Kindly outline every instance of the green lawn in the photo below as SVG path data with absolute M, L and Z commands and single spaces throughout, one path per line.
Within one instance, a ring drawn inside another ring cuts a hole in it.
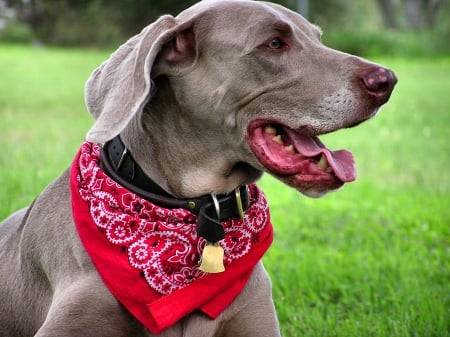
M 321 138 L 331 149 L 346 148 L 353 152 L 357 163 L 358 180 L 341 190 L 321 199 L 307 199 L 267 175 L 261 182 L 271 204 L 272 219 L 275 226 L 275 242 L 265 258 L 265 264 L 272 277 L 274 297 L 285 337 L 308 336 L 367 336 L 385 337 L 408 336 L 433 337 L 450 336 L 450 192 L 450 147 L 449 136 L 450 114 L 450 59 L 388 59 L 374 60 L 394 69 L 400 79 L 390 102 L 376 118 L 354 129 L 346 130 Z M 88 50 L 36 49 L 25 47 L 0 45 L 0 187 L 0 218 L 4 218 L 11 212 L 30 203 L 36 195 L 70 163 L 92 121 L 84 107 L 83 86 L 91 71 L 108 57 L 108 53 Z

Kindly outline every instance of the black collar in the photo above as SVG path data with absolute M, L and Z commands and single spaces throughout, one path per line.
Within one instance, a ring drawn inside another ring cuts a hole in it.
M 121 140 L 119 135 L 103 145 L 101 153 L 101 166 L 104 171 L 108 175 L 119 184 L 147 200 L 159 206 L 171 209 L 178 208 L 185 208 L 198 216 L 197 230 L 198 234 L 210 242 L 216 242 L 222 240 L 225 236 L 223 227 L 219 222 L 232 218 L 236 218 L 243 217 L 243 213 L 249 206 L 247 186 L 240 186 L 232 193 L 214 196 L 210 195 L 206 195 L 195 198 L 182 199 L 176 198 L 168 193 L 151 179 L 144 172 L 133 158 Z

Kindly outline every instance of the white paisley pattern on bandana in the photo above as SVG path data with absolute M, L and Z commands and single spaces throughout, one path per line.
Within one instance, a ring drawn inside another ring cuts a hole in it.
M 160 294 L 167 295 L 206 275 L 198 269 L 198 263 L 206 240 L 197 235 L 195 228 L 197 216 L 184 209 L 164 209 L 136 195 L 118 184 L 104 173 L 99 166 L 100 158 L 100 145 L 84 142 L 82 146 L 79 162 L 79 172 L 77 179 L 81 198 L 89 204 L 90 214 L 97 227 L 110 243 L 117 246 L 127 255 L 129 264 L 144 276 L 149 286 Z M 244 216 L 244 220 L 234 219 L 223 222 L 226 237 L 218 243 L 223 247 L 225 253 L 224 262 L 225 266 L 246 255 L 259 240 L 259 235 L 269 223 L 268 205 L 263 192 L 255 185 L 249 185 L 250 205 Z

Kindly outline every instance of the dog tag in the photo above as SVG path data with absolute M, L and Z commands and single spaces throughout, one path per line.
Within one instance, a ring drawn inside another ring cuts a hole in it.
M 208 273 L 219 273 L 225 271 L 223 260 L 224 258 L 224 251 L 222 247 L 216 242 L 215 243 L 207 242 L 207 243 L 203 250 L 199 268 L 202 271 Z

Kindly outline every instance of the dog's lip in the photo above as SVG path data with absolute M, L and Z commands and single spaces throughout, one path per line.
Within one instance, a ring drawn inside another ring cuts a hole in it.
M 310 127 L 302 127 L 295 129 L 291 128 L 283 123 L 273 120 L 253 120 L 248 127 L 248 143 L 260 163 L 271 173 L 281 177 L 296 176 L 296 181 L 300 180 L 310 183 L 314 182 L 335 181 L 337 180 L 343 183 L 354 181 L 356 177 L 356 172 L 353 157 L 350 152 L 345 150 L 331 151 L 322 143 Z

